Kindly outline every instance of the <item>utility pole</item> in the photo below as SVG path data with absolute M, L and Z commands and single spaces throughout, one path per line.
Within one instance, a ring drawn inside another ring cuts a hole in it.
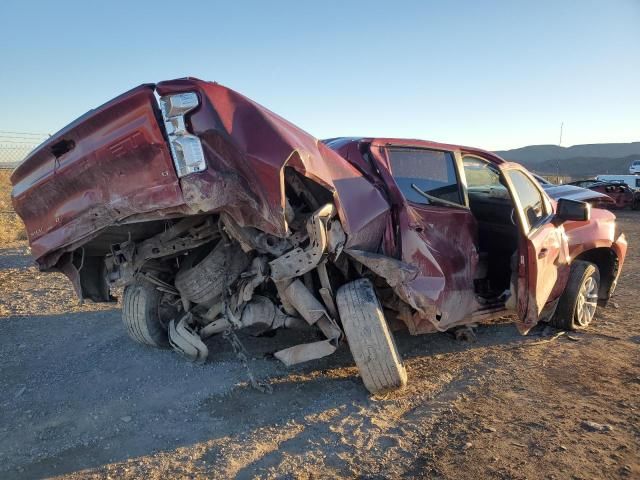
M 556 159 L 557 169 L 557 176 L 556 183 L 560 185 L 560 165 L 559 158 Z M 557 145 L 561 147 L 562 142 L 563 126 L 563 121 L 561 122 L 560 131 L 559 144 Z
M 559 144 L 557 145 L 561 146 L 562 144 L 563 127 L 563 122 L 561 122 L 560 131 Z

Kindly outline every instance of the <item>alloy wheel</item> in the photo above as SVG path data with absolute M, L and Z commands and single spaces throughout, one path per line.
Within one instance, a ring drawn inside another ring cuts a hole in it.
M 586 278 L 581 286 L 578 296 L 576 308 L 576 321 L 580 327 L 587 327 L 594 318 L 597 306 L 598 294 L 598 282 L 591 276 Z

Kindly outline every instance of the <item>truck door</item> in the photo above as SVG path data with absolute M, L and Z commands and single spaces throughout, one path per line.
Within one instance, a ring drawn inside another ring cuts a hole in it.
M 552 223 L 554 215 L 552 204 L 545 193 L 531 175 L 519 166 L 514 164 L 504 164 L 499 167 L 514 204 L 514 217 L 519 229 L 519 244 L 517 264 L 517 310 L 520 321 L 517 328 L 524 334 L 537 324 L 542 309 L 549 300 L 559 278 L 568 272 L 569 264 L 568 243 L 562 225 L 557 226 Z
M 413 333 L 422 333 L 436 329 L 444 330 L 462 320 L 477 308 L 473 279 L 478 261 L 477 244 L 477 223 L 467 205 L 466 191 L 460 179 L 461 161 L 459 153 L 453 150 L 425 148 L 372 142 L 370 151 L 375 161 L 381 165 L 380 173 L 386 183 L 393 208 L 397 252 L 384 252 L 419 268 L 419 276 L 413 283 L 415 296 L 422 298 L 416 302 L 433 305 L 431 315 L 424 314 L 424 323 L 415 326 Z

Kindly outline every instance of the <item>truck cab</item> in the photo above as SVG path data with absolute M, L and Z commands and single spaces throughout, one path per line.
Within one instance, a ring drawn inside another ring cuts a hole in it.
M 587 253 L 578 232 L 587 229 L 595 244 L 606 246 L 610 251 L 600 251 L 604 283 L 598 287 L 600 304 L 610 297 L 626 246 L 624 237 L 614 238 L 609 225 L 615 224 L 615 216 L 603 210 L 593 209 L 588 204 L 567 199 L 552 200 L 529 171 L 520 165 L 506 162 L 490 152 L 467 147 L 407 139 L 331 139 L 326 143 L 372 176 L 377 176 L 385 188 L 393 206 L 395 223 L 393 232 L 385 236 L 384 254 L 397 257 L 420 268 L 420 291 L 413 296 L 427 295 L 424 304 L 436 304 L 436 315 L 430 315 L 425 307 L 425 316 L 437 321 L 421 322 L 414 316 L 413 330 L 417 333 L 447 329 L 457 325 L 483 320 L 510 310 L 517 312 L 519 329 L 525 333 L 540 320 L 551 317 L 570 277 L 571 263 Z

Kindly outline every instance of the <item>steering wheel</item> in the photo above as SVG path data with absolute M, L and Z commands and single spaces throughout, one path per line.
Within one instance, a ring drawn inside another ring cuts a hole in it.
M 515 208 L 512 208 L 510 218 L 511 221 L 514 226 L 517 226 L 514 215 L 515 215 Z

